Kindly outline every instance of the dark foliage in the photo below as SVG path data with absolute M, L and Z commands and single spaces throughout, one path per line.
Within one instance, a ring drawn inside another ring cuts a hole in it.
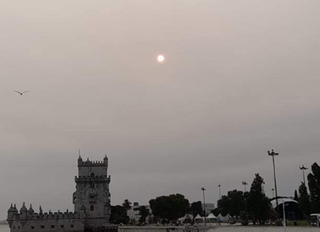
M 309 173 L 308 176 L 308 182 L 311 199 L 312 204 L 311 211 L 317 214 L 320 208 L 320 168 L 318 164 L 316 163 L 314 163 L 311 167 L 312 173 Z
M 131 205 L 132 203 L 127 199 L 125 199 L 122 205 L 127 211 L 131 209 Z
M 222 196 L 222 197 L 218 202 L 218 209 L 219 213 L 224 216 L 228 214 L 228 213 L 232 216 L 239 216 L 241 211 L 244 211 L 245 209 L 245 196 L 242 191 L 233 190 L 228 192 L 227 196 Z
M 303 183 L 302 182 L 299 188 L 299 197 L 298 199 L 299 207 L 302 212 L 304 216 L 304 217 L 308 217 L 310 215 L 311 211 L 311 206 L 310 197 L 308 193 L 306 185 Z
M 299 200 L 298 194 L 297 190 L 295 190 L 294 195 L 294 200 L 298 202 Z
M 198 215 L 198 214 L 202 216 L 203 216 L 203 212 L 202 205 L 201 201 L 196 201 L 198 202 L 193 202 L 191 205 L 191 211 L 190 211 L 194 217 Z
M 111 206 L 111 211 L 110 222 L 114 224 L 118 224 L 122 223 L 123 224 L 127 224 L 129 221 L 129 217 L 127 215 L 127 211 L 123 206 L 117 205 L 115 206 Z
M 138 208 L 134 210 L 138 210 L 139 212 L 140 217 L 139 220 L 140 223 L 144 223 L 146 220 L 146 218 L 150 215 L 149 208 L 148 210 L 145 206 L 141 206 Z
M 253 222 L 254 223 L 259 222 L 259 224 L 265 224 L 265 221 L 269 218 L 271 210 L 271 206 L 269 200 L 263 192 L 262 190 L 262 186 L 264 182 L 263 178 L 258 174 L 256 174 L 253 182 L 251 186 L 247 201 L 247 208 L 249 215 Z
M 220 212 L 218 208 L 215 208 L 215 209 L 211 211 L 216 217 L 220 214 Z
M 173 194 L 171 195 L 158 197 L 149 201 L 153 214 L 155 217 L 161 219 L 176 220 L 181 217 L 183 217 L 188 211 L 189 213 L 189 202 L 183 195 L 179 194 Z

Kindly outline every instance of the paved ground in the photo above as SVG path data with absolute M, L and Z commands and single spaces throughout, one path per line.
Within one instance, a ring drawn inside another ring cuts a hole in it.
M 219 227 L 215 228 L 217 229 L 212 229 L 207 232 L 283 232 L 285 231 L 283 227 L 264 227 L 254 226 L 256 227 L 251 226 L 245 227 L 247 226 L 233 226 L 235 227 L 229 226 L 223 226 Z M 318 227 L 287 227 L 287 232 L 320 232 L 320 228 Z

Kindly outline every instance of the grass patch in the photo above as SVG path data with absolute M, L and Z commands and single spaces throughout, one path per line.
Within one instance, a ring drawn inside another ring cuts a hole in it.
M 304 220 L 297 220 L 296 223 L 297 221 L 297 226 L 309 226 L 309 225 L 308 221 Z M 288 221 L 288 224 L 286 225 L 290 226 L 294 226 L 294 221 Z

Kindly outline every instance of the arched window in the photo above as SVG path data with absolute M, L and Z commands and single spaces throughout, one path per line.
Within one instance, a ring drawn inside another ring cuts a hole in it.
M 90 211 L 94 211 L 94 206 L 92 204 L 90 207 Z
M 91 173 L 91 176 L 89 177 L 94 178 L 94 173 Z

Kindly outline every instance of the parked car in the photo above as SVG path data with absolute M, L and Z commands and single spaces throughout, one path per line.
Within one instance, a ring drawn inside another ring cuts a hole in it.
M 320 221 L 320 213 L 312 213 L 314 214 L 310 214 L 309 223 L 311 226 L 318 226 Z

